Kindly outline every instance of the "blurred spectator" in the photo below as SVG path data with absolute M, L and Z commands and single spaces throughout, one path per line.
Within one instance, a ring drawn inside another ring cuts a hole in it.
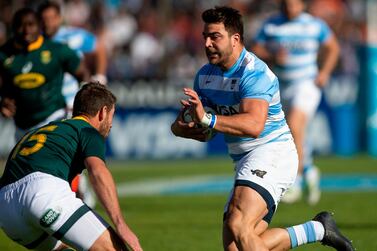
M 90 8 L 87 2 L 83 0 L 68 0 L 65 5 L 64 12 L 64 19 L 68 25 L 70 25 L 80 27 L 87 27 L 86 25 L 90 15 Z
M 174 0 L 157 1 L 153 0 L 108 0 L 104 1 L 96 0 L 58 0 L 62 5 L 63 16 L 67 25 L 83 27 L 95 33 L 101 41 L 105 43 L 108 53 L 109 60 L 108 75 L 110 82 L 114 80 L 123 82 L 140 78 L 147 79 L 156 78 L 163 79 L 192 77 L 194 73 L 193 69 L 202 63 L 205 59 L 203 50 L 197 45 L 202 41 L 201 33 L 202 25 L 198 14 L 204 9 L 219 5 L 227 5 L 240 9 L 245 18 L 245 32 L 246 44 L 251 43 L 250 38 L 254 37 L 256 31 L 266 17 L 277 11 L 278 0 L 216 0 L 204 1 L 186 0 L 182 1 Z M 345 56 L 349 55 L 349 51 L 354 50 L 354 42 L 364 35 L 360 29 L 360 24 L 365 17 L 363 5 L 360 1 L 340 0 L 311 0 L 309 5 L 312 13 L 325 19 L 337 35 L 345 37 L 339 39 L 346 44 L 343 47 Z M 17 0 L 17 1 L 0 2 L 0 44 L 4 39 L 4 34 L 9 35 L 10 15 L 16 9 L 25 5 L 36 7 L 43 0 Z M 351 71 L 357 61 L 348 56 L 342 65 Z M 164 81 L 169 84 L 177 81 Z M 94 59 L 87 60 L 93 63 Z

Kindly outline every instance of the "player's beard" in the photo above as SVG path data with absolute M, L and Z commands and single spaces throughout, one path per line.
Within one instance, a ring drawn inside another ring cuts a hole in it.
M 218 66 L 222 69 L 232 54 L 233 52 L 233 48 L 230 43 L 225 49 L 221 50 L 214 50 L 206 49 L 206 54 L 208 59 L 210 63 Z M 214 59 L 210 56 L 215 55 L 218 58 Z
M 110 132 L 112 125 L 111 127 L 111 123 L 107 115 L 106 119 L 103 120 L 99 127 L 99 133 L 105 138 L 107 138 Z

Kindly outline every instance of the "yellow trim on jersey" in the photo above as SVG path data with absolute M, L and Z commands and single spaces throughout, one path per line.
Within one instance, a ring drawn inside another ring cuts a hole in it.
M 89 123 L 88 119 L 83 116 L 76 116 L 71 119 L 74 119 L 81 120 L 85 121 Z
M 44 41 L 44 39 L 42 35 L 39 35 L 39 36 L 35 42 L 32 42 L 32 43 L 28 45 L 28 51 L 32 51 L 40 48 L 42 45 Z

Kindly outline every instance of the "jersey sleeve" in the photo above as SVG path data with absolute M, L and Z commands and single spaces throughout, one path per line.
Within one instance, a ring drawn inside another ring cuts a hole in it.
M 6 71 L 3 66 L 7 57 L 5 54 L 0 51 L 0 98 L 1 96 L 0 100 L 5 97 L 12 97 L 14 96 L 16 92 L 15 87 L 12 83 L 13 83 L 13 80 L 11 76 L 10 75 L 6 73 Z
M 332 32 L 328 25 L 322 20 L 320 19 L 318 19 L 318 23 L 320 27 L 319 39 L 320 43 L 324 43 L 325 42 L 329 39 L 332 34 Z
M 262 99 L 267 101 L 267 103 L 271 101 L 274 94 L 278 88 L 278 81 L 276 77 L 267 66 L 263 71 L 255 71 L 250 74 L 247 74 L 243 80 L 240 86 L 240 99 L 247 98 Z
M 77 52 L 71 49 L 66 45 L 64 44 L 62 44 L 60 50 L 60 57 L 63 67 L 64 71 L 71 73 L 73 75 L 75 75 L 75 73 L 79 66 L 81 60 Z
M 94 34 L 91 33 L 87 31 L 83 30 L 81 31 L 82 33 L 83 41 L 82 45 L 80 49 L 81 52 L 85 53 L 89 53 L 94 52 L 96 48 L 96 44 L 97 40 Z
M 83 158 L 90 157 L 94 156 L 99 158 L 105 161 L 105 142 L 104 138 L 100 135 L 96 129 L 92 128 L 83 128 L 81 132 L 80 138 L 82 153 Z

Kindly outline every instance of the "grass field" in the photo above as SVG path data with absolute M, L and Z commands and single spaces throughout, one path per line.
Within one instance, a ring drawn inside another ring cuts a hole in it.
M 222 250 L 221 239 L 221 226 L 223 206 L 227 197 L 227 193 L 221 192 L 192 193 L 145 196 L 130 196 L 121 198 L 121 205 L 128 223 L 138 235 L 145 251 L 213 251 Z M 319 204 L 311 208 L 303 201 L 290 205 L 280 204 L 272 222 L 272 226 L 288 226 L 298 224 L 310 219 L 319 211 L 328 210 L 335 213 L 335 217 L 342 231 L 353 240 L 358 251 L 377 251 L 377 215 L 376 211 L 377 201 L 377 190 L 368 192 L 353 191 L 349 192 L 331 192 L 325 191 Z M 140 182 L 145 181 L 149 182 L 156 179 L 173 180 L 201 175 L 207 175 L 232 176 L 232 162 L 227 158 L 220 157 L 200 160 L 136 161 L 109 161 L 109 165 L 117 184 Z M 316 164 L 320 167 L 323 174 L 344 174 L 351 175 L 358 174 L 377 175 L 377 160 L 362 156 L 352 158 L 321 157 L 316 159 Z M 3 232 L 0 232 L 0 251 L 13 250 L 26 250 L 7 239 Z M 295 250 L 332 250 L 317 243 L 298 248 Z M 103 210 L 98 206 L 99 212 L 104 215 Z

